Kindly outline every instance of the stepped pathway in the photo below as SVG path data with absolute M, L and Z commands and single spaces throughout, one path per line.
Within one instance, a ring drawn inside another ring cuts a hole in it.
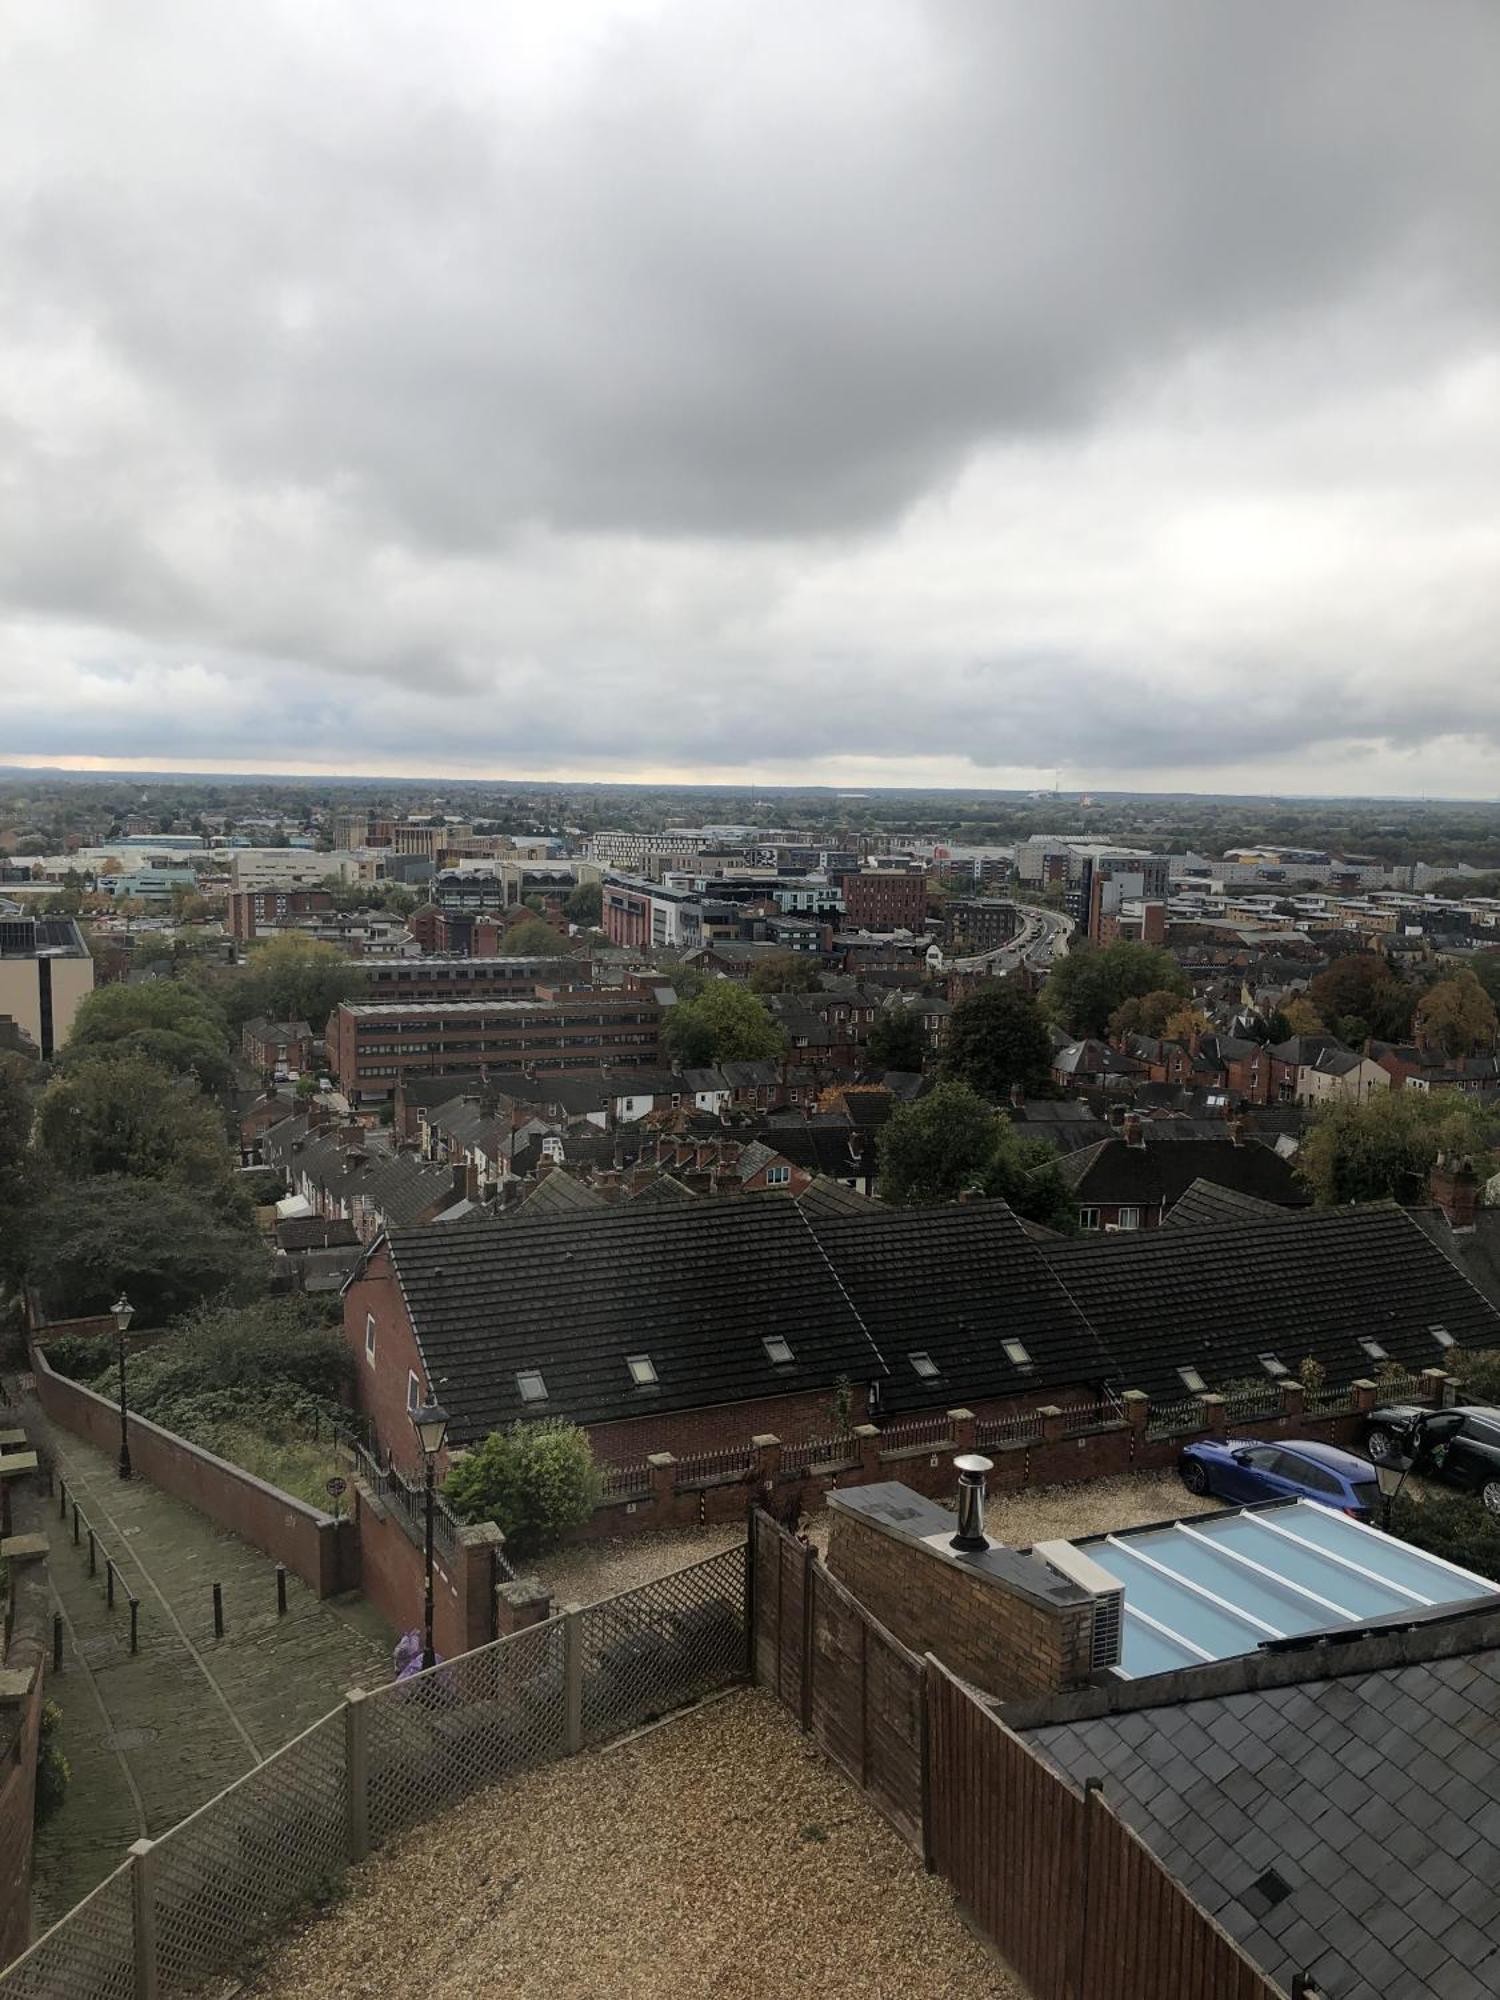
M 35 1933 L 62 1914 L 118 1863 L 133 1838 L 159 1835 L 334 1706 L 347 1688 L 388 1680 L 393 1636 L 370 1606 L 358 1596 L 320 1602 L 294 1575 L 287 1578 L 287 1613 L 277 1616 L 274 1560 L 140 1477 L 121 1482 L 112 1459 L 46 1421 L 34 1404 L 26 1406 L 22 1421 L 47 1453 L 99 1538 L 98 1574 L 90 1578 L 86 1535 L 76 1548 L 54 1501 L 47 1525 L 52 1548 L 50 1571 L 64 1626 L 64 1671 L 49 1678 L 49 1694 L 63 1712 L 58 1737 L 72 1770 L 66 1802 L 37 1837 Z M 121 1579 L 113 1610 L 106 1605 L 104 1555 L 114 1556 Z M 222 1584 L 225 1637 L 214 1638 L 211 1586 Z M 129 1653 L 129 1594 L 139 1599 L 139 1652 Z

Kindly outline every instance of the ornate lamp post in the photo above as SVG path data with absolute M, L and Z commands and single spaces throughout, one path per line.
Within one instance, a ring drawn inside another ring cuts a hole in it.
M 1382 1504 L 1381 1526 L 1384 1532 L 1390 1533 L 1394 1503 L 1402 1489 L 1412 1465 L 1412 1458 L 1403 1455 L 1396 1459 L 1377 1461 L 1375 1468 Z
M 436 1659 L 434 1645 L 434 1492 L 436 1459 L 443 1446 L 449 1421 L 449 1414 L 436 1402 L 418 1407 L 413 1413 L 412 1421 L 424 1459 L 425 1479 L 425 1583 L 423 1669 L 432 1668 Z
M 123 1290 L 111 1309 L 117 1329 L 117 1344 L 120 1424 L 120 1443 L 118 1459 L 118 1477 L 124 1481 L 132 1476 L 128 1432 L 126 1364 L 126 1334 L 135 1312 Z

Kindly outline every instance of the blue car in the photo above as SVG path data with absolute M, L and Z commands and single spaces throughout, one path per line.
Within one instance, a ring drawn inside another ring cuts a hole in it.
M 1231 1439 L 1194 1441 L 1183 1448 L 1178 1459 L 1178 1472 L 1190 1493 L 1242 1503 L 1301 1498 L 1328 1506 L 1365 1522 L 1375 1517 L 1379 1507 L 1379 1489 L 1372 1464 L 1355 1454 L 1318 1441 L 1293 1440 L 1275 1443 Z

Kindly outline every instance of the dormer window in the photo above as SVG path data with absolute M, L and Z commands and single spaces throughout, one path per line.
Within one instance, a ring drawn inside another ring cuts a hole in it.
M 934 1379 L 940 1372 L 937 1365 L 926 1350 L 909 1354 L 908 1359 L 916 1374 L 923 1379 Z
M 1289 1373 L 1287 1366 L 1273 1353 L 1261 1353 L 1257 1358 L 1268 1375 L 1275 1379 L 1285 1378 Z
M 1436 1324 L 1429 1327 L 1429 1332 L 1440 1348 L 1447 1349 L 1455 1345 L 1455 1338 L 1445 1326 Z
M 767 1356 L 773 1365 L 780 1367 L 791 1365 L 794 1361 L 793 1352 L 785 1338 L 780 1336 L 765 1336 L 762 1341 Z
M 1193 1367 L 1183 1367 L 1176 1371 L 1181 1381 L 1190 1394 L 1198 1395 L 1207 1393 L 1206 1383 L 1199 1370 Z
M 1381 1362 L 1388 1358 L 1387 1351 L 1380 1342 L 1372 1337 L 1360 1337 L 1357 1343 L 1363 1353 L 1372 1361 Z
M 538 1403 L 548 1400 L 548 1391 L 541 1371 L 519 1371 L 515 1378 L 519 1396 L 524 1403 Z
M 658 1376 L 654 1364 L 649 1355 L 643 1354 L 626 1356 L 626 1362 L 633 1384 L 638 1387 L 654 1386 L 658 1381 Z
M 1030 1370 L 1034 1364 L 1027 1348 L 1018 1340 L 1008 1339 L 1001 1342 L 1002 1350 L 1009 1361 L 1017 1368 L 1023 1370 Z

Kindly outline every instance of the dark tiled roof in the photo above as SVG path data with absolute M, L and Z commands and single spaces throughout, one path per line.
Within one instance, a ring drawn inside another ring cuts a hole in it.
M 1282 1216 L 1286 1210 L 1274 1203 L 1199 1179 L 1194 1181 L 1165 1218 L 1164 1227 L 1225 1222 L 1253 1223 L 1257 1218 Z
M 508 1212 L 510 1218 L 534 1220 L 566 1214 L 592 1213 L 610 1205 L 602 1193 L 554 1167 Z
M 1483 1294 L 1492 1305 L 1500 1309 L 1500 1209 L 1482 1208 L 1476 1212 L 1473 1228 L 1455 1231 L 1441 1209 L 1425 1207 L 1408 1210 L 1411 1218 Z
M 1309 1197 L 1288 1163 L 1269 1147 L 1253 1139 L 1239 1145 L 1227 1137 L 1193 1138 L 1166 1144 L 1158 1133 L 1152 1142 L 1133 1147 L 1119 1136 L 1104 1140 L 1095 1147 L 1067 1155 L 1061 1165 L 1077 1200 L 1084 1204 L 1135 1204 L 1146 1208 L 1171 1207 L 1200 1179 L 1283 1205 L 1304 1205 Z
M 820 1176 L 814 1178 L 794 1201 L 805 1213 L 811 1215 L 863 1213 L 882 1210 L 884 1204 L 835 1180 Z
M 1363 1336 L 1377 1339 L 1392 1359 L 1413 1370 L 1444 1365 L 1444 1353 L 1428 1329 L 1442 1324 L 1462 1347 L 1500 1347 L 1500 1316 L 1402 1210 L 1388 1203 L 1358 1207 L 1284 1212 L 1275 1218 L 1078 1238 L 1036 1246 L 1116 1359 L 1120 1384 L 1163 1399 L 1182 1396 L 1178 1367 L 1196 1367 L 1211 1387 L 1265 1376 L 1257 1356 L 1272 1352 L 1292 1371 L 1309 1354 L 1322 1364 L 1331 1387 L 1368 1374 L 1376 1363 L 1355 1344 Z
M 293 1217 L 276 1223 L 275 1235 L 278 1246 L 289 1253 L 356 1244 L 358 1239 L 352 1223 L 346 1219 L 330 1220 L 319 1217 Z
M 1500 1985 L 1500 1650 L 1488 1649 L 1389 1670 L 1147 1709 L 1031 1731 L 1027 1741 L 1075 1781 L 1102 1778 L 1106 1799 L 1174 1876 L 1285 1992 L 1297 1972 L 1312 1969 L 1321 1991 L 1340 2000 L 1492 2000 Z M 1255 1886 L 1272 1869 L 1290 1892 L 1273 1903 Z
M 673 1206 L 683 1203 L 695 1202 L 698 1198 L 691 1189 L 669 1173 L 661 1173 L 641 1187 L 632 1198 L 635 1204 L 649 1208 L 656 1206 Z

